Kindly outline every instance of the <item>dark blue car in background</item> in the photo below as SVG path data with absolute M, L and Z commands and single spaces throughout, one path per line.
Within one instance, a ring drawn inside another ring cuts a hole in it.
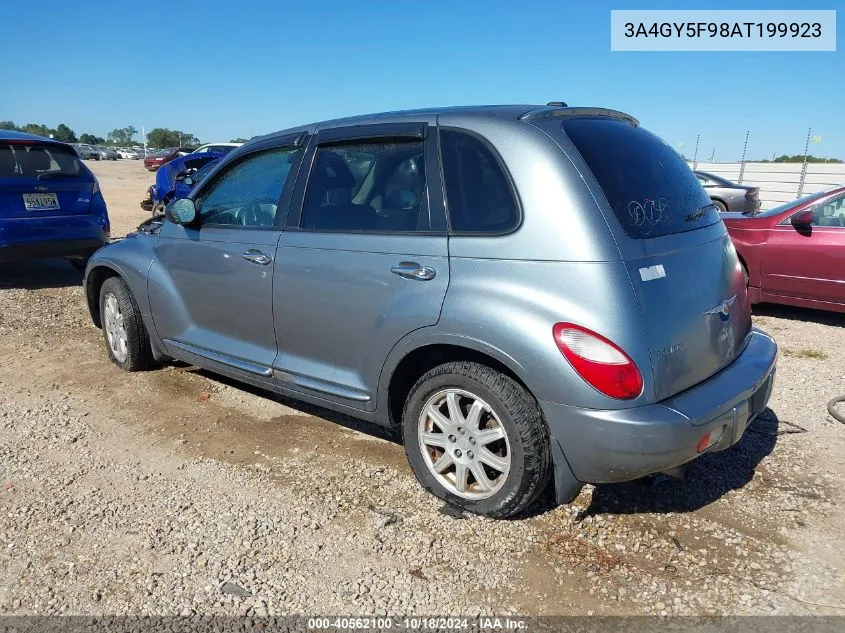
M 185 197 L 191 192 L 195 183 L 199 182 L 225 154 L 212 152 L 206 152 L 198 154 L 190 154 L 173 160 L 161 166 L 156 174 L 156 183 L 148 188 L 148 198 L 141 202 L 142 208 L 155 214 L 161 213 L 168 202 L 175 199 Z
M 88 257 L 100 247 L 109 242 L 110 227 L 106 204 L 95 176 L 83 163 L 70 145 L 39 136 L 0 129 L 0 262 L 5 262 L 47 257 L 65 257 L 78 268 L 83 269 Z

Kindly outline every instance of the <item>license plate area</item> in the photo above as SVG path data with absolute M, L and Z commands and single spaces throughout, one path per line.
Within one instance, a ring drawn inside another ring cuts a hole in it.
M 23 198 L 24 206 L 27 211 L 43 211 L 56 210 L 60 209 L 58 199 L 55 193 L 23 193 Z

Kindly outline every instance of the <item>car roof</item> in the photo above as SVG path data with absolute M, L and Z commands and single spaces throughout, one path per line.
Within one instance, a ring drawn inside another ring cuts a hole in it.
M 550 112 L 562 109 L 559 105 L 518 104 L 504 104 L 502 105 L 484 105 L 446 106 L 382 112 L 326 120 L 277 131 L 263 136 L 258 136 L 249 140 L 267 139 L 299 132 L 308 132 L 312 133 L 318 129 L 329 127 L 341 127 L 349 125 L 364 125 L 372 123 L 379 123 L 383 119 L 389 118 L 394 120 L 404 118 L 411 119 L 423 115 L 434 116 L 442 114 L 463 115 L 469 118 L 480 116 L 498 117 L 515 120 L 530 112 L 547 110 Z
M 60 141 L 41 136 L 28 133 L 11 130 L 0 129 L 0 140 L 17 140 L 36 141 L 59 144 L 65 144 Z

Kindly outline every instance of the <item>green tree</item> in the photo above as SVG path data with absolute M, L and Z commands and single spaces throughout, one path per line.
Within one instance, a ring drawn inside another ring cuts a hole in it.
M 149 145 L 160 148 L 182 146 L 189 146 L 199 144 L 199 139 L 192 134 L 177 130 L 173 130 L 165 128 L 156 128 L 147 133 L 147 141 Z
M 61 122 L 57 127 L 55 131 L 55 138 L 60 141 L 69 143 L 73 143 L 77 142 L 77 137 L 74 131 L 65 124 Z
M 804 163 L 804 155 L 795 154 L 797 155 L 782 155 L 775 158 L 772 162 L 779 163 Z M 842 160 L 834 158 L 826 158 L 809 155 L 807 158 L 807 163 L 842 163 Z
M 42 124 L 28 123 L 22 127 L 24 132 L 41 136 L 48 137 L 56 131 Z
M 112 130 L 108 135 L 108 140 L 119 145 L 128 145 L 132 143 L 132 138 L 138 133 L 135 127 L 130 125 L 126 127 Z
M 104 143 L 105 139 L 88 133 L 83 133 L 79 138 L 80 142 L 87 144 L 97 145 L 103 143 Z
M 248 139 L 246 139 L 242 137 L 237 137 L 239 138 L 231 139 L 230 142 L 233 143 L 246 143 Z
M 18 131 L 22 131 L 13 121 L 7 120 L 9 121 L 0 121 L 0 129 Z

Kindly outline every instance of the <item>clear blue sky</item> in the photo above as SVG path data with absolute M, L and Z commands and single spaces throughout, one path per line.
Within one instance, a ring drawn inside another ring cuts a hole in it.
M 811 147 L 815 154 L 845 159 L 845 42 L 840 35 L 837 52 L 789 53 L 714 53 L 610 52 L 610 8 L 632 8 L 628 2 L 455 0 L 391 1 L 204 0 L 196 2 L 116 0 L 29 0 L 3 3 L 4 28 L 0 44 L 0 120 L 68 125 L 78 133 L 91 132 L 104 136 L 114 127 L 177 128 L 196 134 L 204 141 L 246 137 L 320 119 L 369 112 L 435 105 L 562 101 L 572 104 L 612 107 L 635 114 L 643 124 L 691 157 L 697 134 L 701 135 L 699 159 L 738 160 L 746 131 L 750 129 L 749 158 L 771 157 L 773 153 L 801 154 L 808 127 L 823 140 Z M 838 32 L 844 32 L 845 5 L 839 0 L 815 1 L 700 2 L 640 0 L 638 9 L 701 8 L 838 9 Z

